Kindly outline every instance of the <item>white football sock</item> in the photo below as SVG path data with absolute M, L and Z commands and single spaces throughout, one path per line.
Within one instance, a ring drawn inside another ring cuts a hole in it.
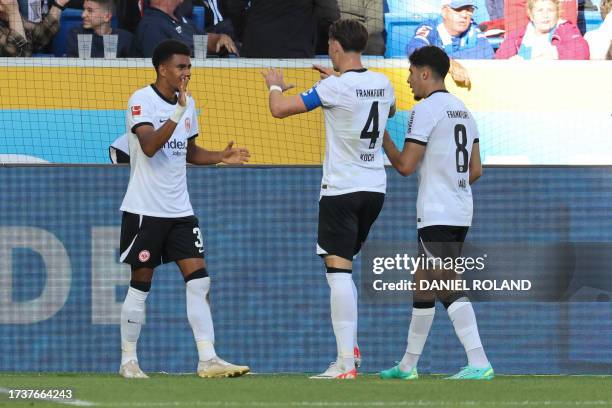
M 121 309 L 121 327 L 120 325 L 122 354 L 121 363 L 122 365 L 132 360 L 137 361 L 137 342 L 143 325 L 145 320 L 145 303 L 148 293 L 141 291 L 130 286 Z
M 407 348 L 405 354 L 399 364 L 399 368 L 406 373 L 416 367 L 426 341 L 435 316 L 435 307 L 429 308 L 415 308 L 413 307 L 411 320 L 409 328 Z
M 358 308 L 358 292 L 356 286 L 356 285 L 353 279 L 351 279 L 352 286 L 354 298 L 355 300 L 355 310 L 357 314 Z M 357 320 L 355 321 L 354 342 L 354 347 L 358 347 L 358 329 Z
M 349 370 L 354 368 L 354 335 L 357 322 L 357 313 L 352 284 L 352 277 L 350 273 L 325 273 L 330 287 L 330 296 L 331 316 L 333 328 L 339 352 L 338 358 L 338 362 L 344 370 Z
M 214 331 L 211 313 L 209 304 L 206 298 L 210 288 L 210 277 L 189 280 L 186 284 L 186 296 L 187 316 L 193 332 L 197 348 L 200 361 L 207 361 L 217 356 L 214 347 Z
M 466 352 L 468 360 L 468 365 L 479 368 L 484 368 L 488 366 L 489 362 L 484 351 L 479 334 L 474 311 L 471 303 L 466 297 L 462 297 L 454 302 L 449 306 L 447 311 L 456 333 Z

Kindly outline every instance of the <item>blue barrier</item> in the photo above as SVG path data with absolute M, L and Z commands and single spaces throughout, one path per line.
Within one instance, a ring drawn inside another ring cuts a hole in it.
M 115 372 L 120 357 L 117 318 L 128 280 L 128 268 L 116 262 L 120 220 L 119 207 L 128 178 L 129 168 L 118 166 L 0 167 L 2 194 L 0 206 L 0 308 L 0 371 L 76 371 Z M 320 371 L 334 355 L 335 347 L 329 318 L 328 291 L 320 259 L 314 254 L 318 197 L 321 168 L 217 168 L 189 168 L 189 183 L 191 198 L 205 236 L 205 250 L 213 284 L 211 297 L 219 354 L 232 361 L 249 363 L 255 372 Z M 590 168 L 486 168 L 483 179 L 474 186 L 476 218 L 467 239 L 472 242 L 611 243 L 612 235 L 612 167 Z M 498 373 L 612 373 L 612 318 L 610 304 L 612 279 L 599 288 L 590 287 L 586 303 L 475 303 L 481 335 L 491 361 Z M 194 372 L 197 356 L 185 313 L 184 285 L 175 265 L 157 270 L 139 347 L 141 364 L 146 371 Z M 377 371 L 402 357 L 410 314 L 410 304 L 372 305 L 361 299 L 359 333 L 366 371 Z M 389 187 L 385 206 L 369 237 L 370 241 L 415 241 L 415 178 L 402 178 L 389 169 Z M 452 372 L 464 363 L 464 354 L 444 311 L 440 307 L 421 362 L 421 372 Z M 358 264 L 354 269 L 357 281 L 360 275 Z

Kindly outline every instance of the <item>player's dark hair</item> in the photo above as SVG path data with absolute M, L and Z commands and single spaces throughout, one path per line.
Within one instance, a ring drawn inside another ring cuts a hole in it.
M 424 67 L 429 67 L 442 81 L 446 76 L 450 67 L 450 60 L 447 54 L 441 49 L 435 46 L 425 46 L 414 51 L 409 57 L 409 61 L 411 65 L 421 68 Z
M 113 0 L 88 0 L 98 4 L 107 10 L 114 14 L 114 4 Z
M 329 29 L 329 38 L 338 41 L 345 52 L 363 52 L 368 42 L 368 32 L 365 26 L 357 20 L 353 19 L 339 19 L 332 24 Z
M 156 71 L 160 65 L 170 59 L 174 55 L 182 55 L 191 56 L 191 51 L 188 45 L 180 41 L 171 39 L 160 42 L 156 47 L 153 52 L 152 61 L 154 68 L 155 66 Z

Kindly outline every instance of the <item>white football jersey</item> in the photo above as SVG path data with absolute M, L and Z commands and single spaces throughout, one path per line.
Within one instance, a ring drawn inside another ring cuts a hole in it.
M 319 82 L 311 89 L 301 95 L 308 111 L 322 105 L 324 113 L 326 133 L 326 152 L 323 167 L 321 194 L 331 196 L 359 191 L 386 192 L 386 175 L 384 165 L 382 146 L 384 132 L 390 110 L 395 102 L 394 89 L 385 75 L 364 69 L 348 71 L 339 76 L 331 76 Z
M 426 145 L 424 156 L 418 168 L 417 228 L 435 225 L 470 226 L 472 221 L 473 207 L 472 196 L 469 180 L 469 164 L 473 144 L 478 142 L 479 135 L 473 115 L 457 97 L 445 91 L 437 91 L 414 106 L 409 121 L 406 141 Z
M 177 102 L 169 101 L 162 96 L 153 85 L 137 90 L 129 100 L 126 115 L 126 122 L 129 141 L 129 150 L 131 171 L 127 191 L 120 209 L 132 213 L 156 217 L 177 218 L 194 214 L 187 189 L 186 174 L 186 159 L 188 139 L 198 135 L 198 123 L 194 100 L 189 97 L 186 110 L 169 140 L 150 158 L 143 152 L 137 136 L 134 132 L 137 127 L 148 123 L 157 130 L 166 122 L 175 111 Z

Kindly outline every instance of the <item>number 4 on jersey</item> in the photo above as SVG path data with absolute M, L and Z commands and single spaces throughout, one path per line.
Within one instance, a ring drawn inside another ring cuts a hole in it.
M 360 139 L 370 139 L 369 149 L 374 149 L 379 135 L 379 122 L 378 105 L 378 101 L 374 101 L 372 105 L 365 125 L 361 133 Z M 372 127 L 371 131 L 368 130 Z

